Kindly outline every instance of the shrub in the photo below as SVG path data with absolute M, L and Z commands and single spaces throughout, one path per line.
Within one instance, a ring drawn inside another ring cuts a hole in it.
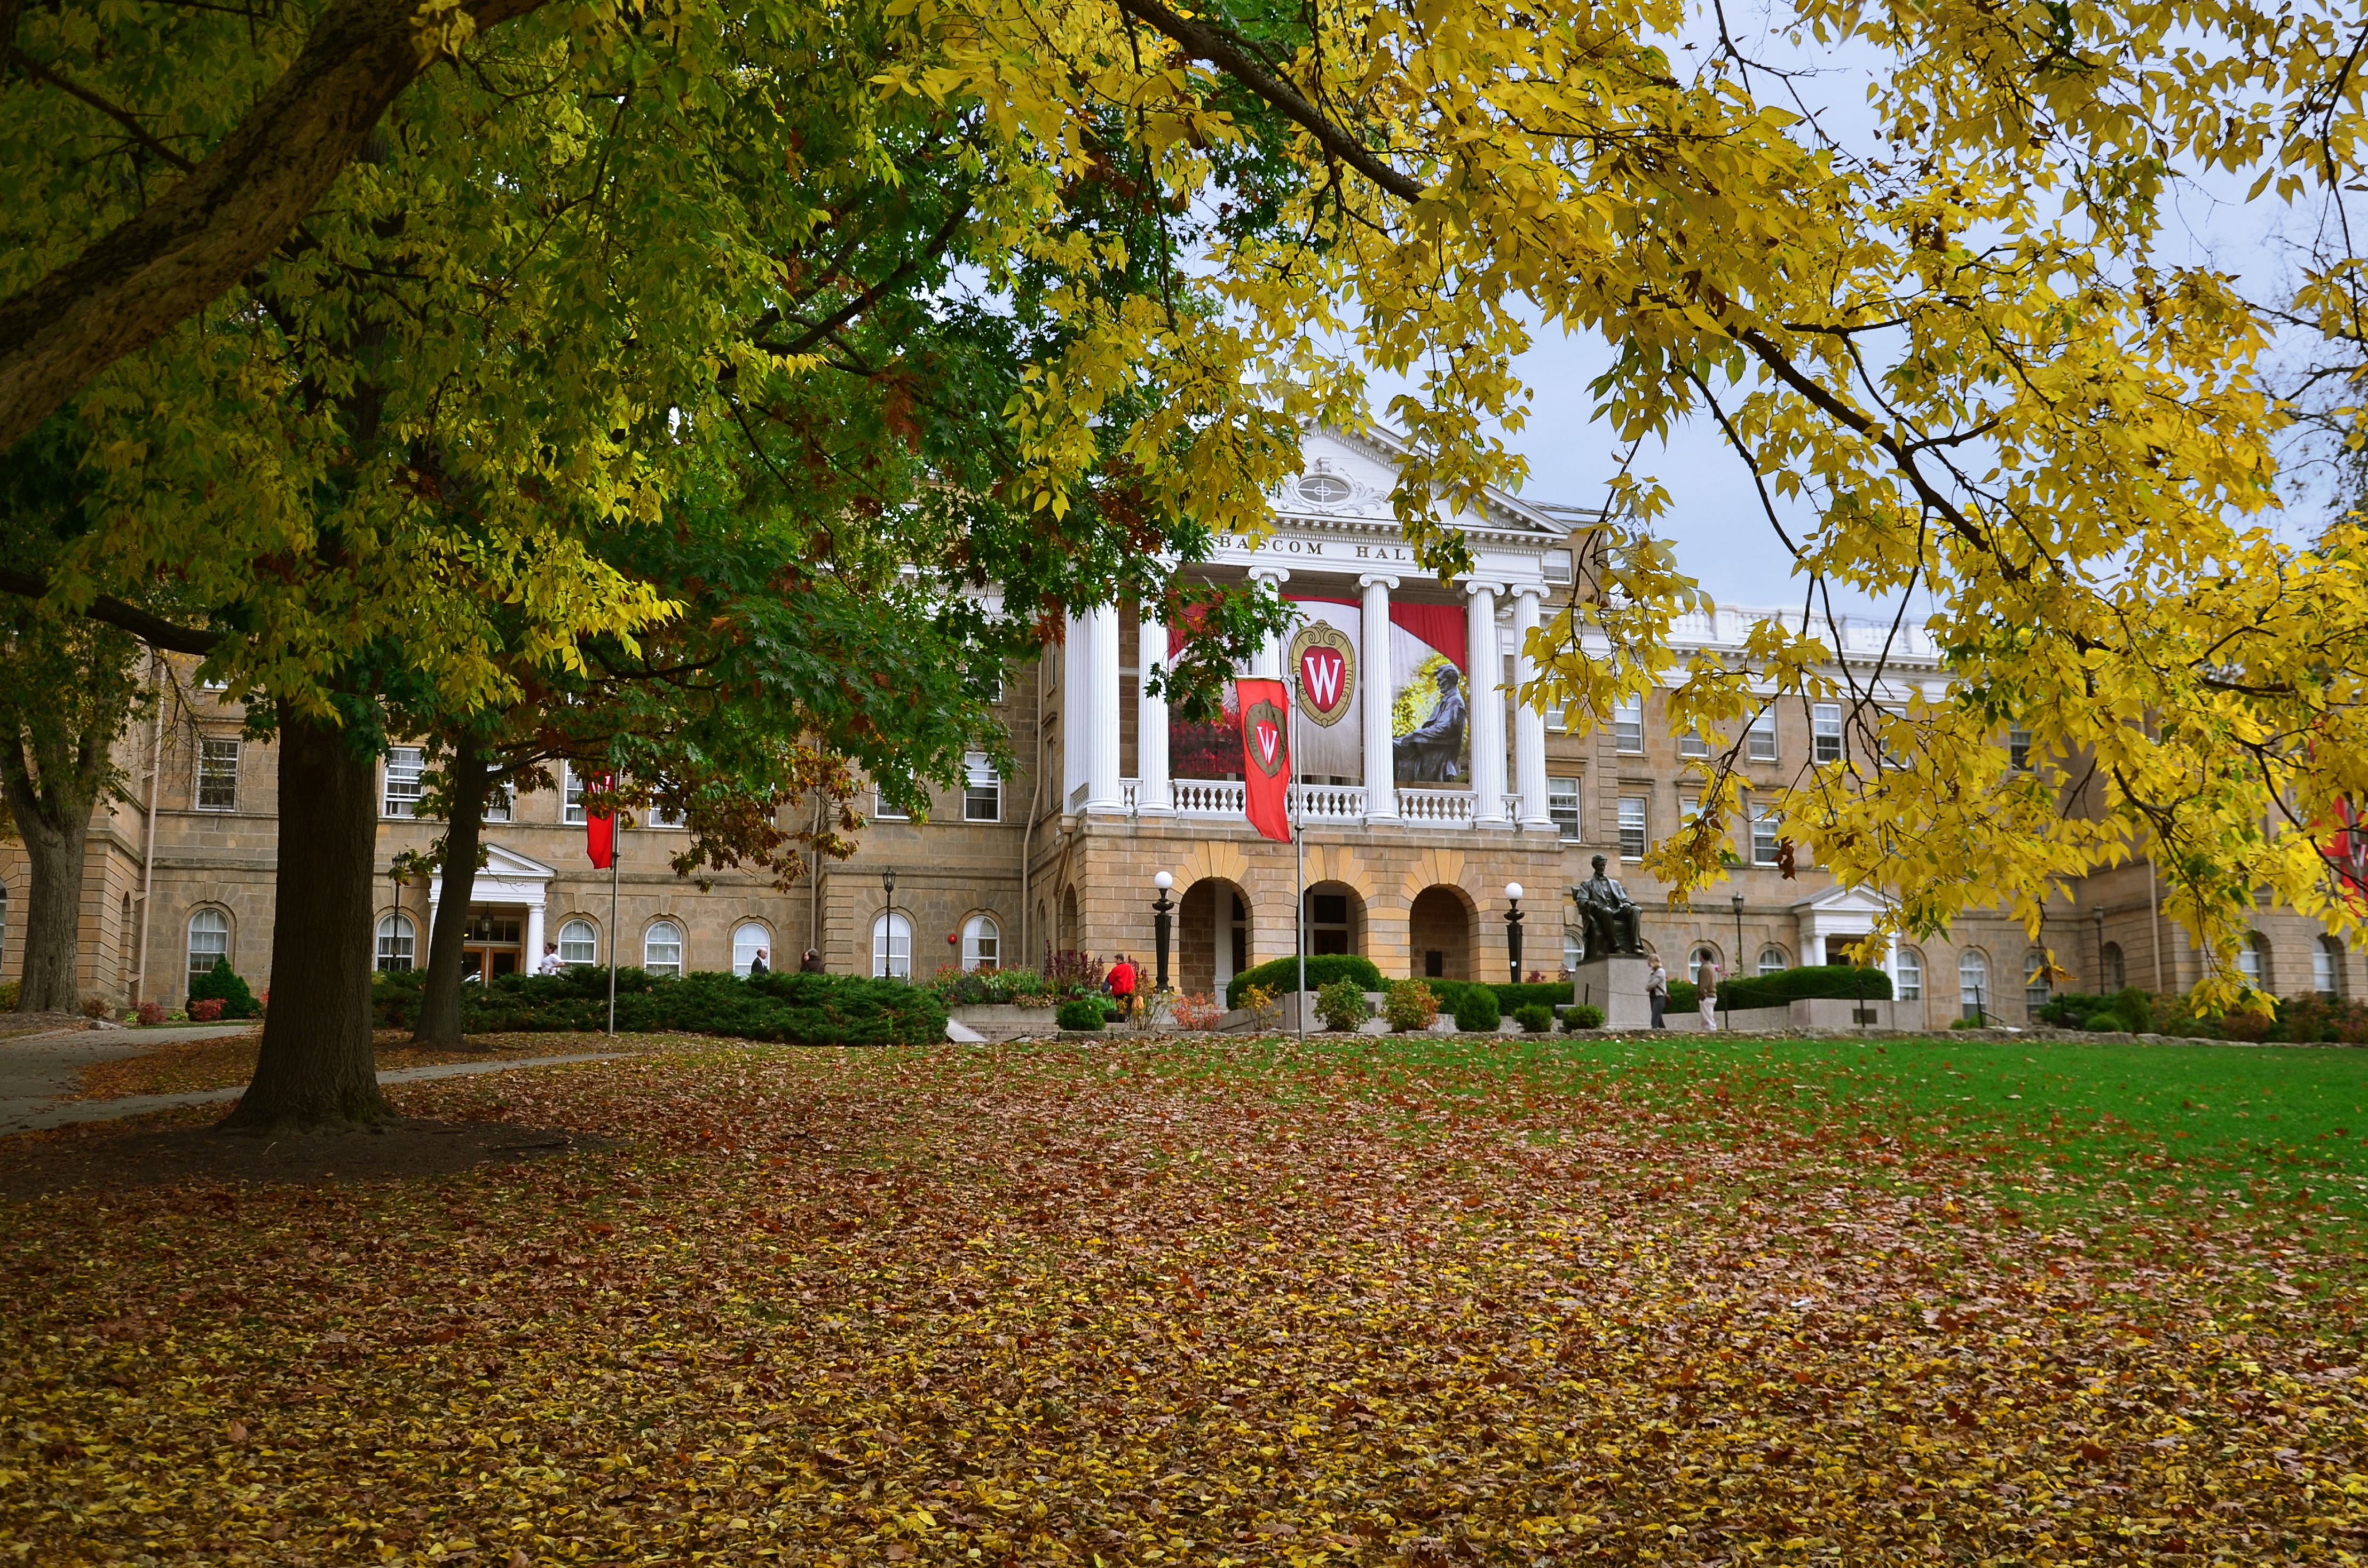
M 800 1044 L 931 1044 L 944 1040 L 947 1011 L 936 990 L 894 980 L 776 971 L 743 979 L 717 971 L 660 980 L 637 968 L 617 970 L 617 1018 L 620 1030 L 691 1033 Z M 462 988 L 462 1024 L 468 1033 L 598 1030 L 607 1022 L 609 972 L 604 967 L 575 966 L 557 975 L 508 975 Z M 376 1017 L 381 1028 L 415 1025 L 424 971 L 377 974 L 373 985 Z
M 85 1017 L 95 1019 L 107 1017 L 110 1011 L 109 1006 L 103 997 L 90 996 L 81 999 L 80 1010 Z
M 138 1022 L 142 1025 L 157 1025 L 165 1022 L 167 1012 L 161 1004 L 152 1001 L 140 1003 L 137 1013 Z
M 223 1015 L 225 1004 L 220 997 L 208 997 L 190 1001 L 188 1010 L 189 1017 L 193 1022 L 208 1022 L 219 1020 Z
M 1240 1007 L 1249 1012 L 1257 1025 L 1263 1027 L 1272 1024 L 1277 1015 L 1276 998 L 1274 994 L 1264 987 L 1253 985 L 1241 994 Z M 1233 994 L 1229 987 L 1229 996 Z
M 1055 1019 L 1061 1028 L 1074 1030 L 1101 1030 L 1110 1017 L 1099 997 L 1078 997 L 1061 1004 Z
M 1589 1030 L 1599 1028 L 1603 1025 L 1606 1016 L 1603 1009 L 1589 1004 L 1579 1004 L 1569 1008 L 1563 1014 L 1563 1027 L 1567 1031 Z
M 1191 994 L 1176 996 L 1169 1011 L 1177 1027 L 1190 1030 L 1204 1030 L 1212 1028 L 1222 1019 L 1225 1009 L 1206 994 Z
M 1731 977 L 1722 980 L 1716 997 L 1719 1010 L 1743 1010 L 1780 1007 L 1798 999 L 1889 1000 L 1894 995 L 1890 977 L 1880 969 L 1842 964 L 1802 966 L 1766 975 Z
M 1500 1026 L 1502 1014 L 1495 994 L 1487 987 L 1468 984 L 1462 987 L 1454 1005 L 1453 1015 L 1458 1030 L 1467 1032 L 1493 1032 Z
M 962 971 L 956 969 L 943 971 L 929 983 L 948 1006 L 1026 1005 L 1021 999 L 1044 995 L 1049 988 L 1043 977 L 1032 969 Z
M 2124 1024 L 2117 1014 L 2101 1010 L 2089 1016 L 2080 1026 L 2084 1029 L 2095 1032 L 2124 1032 Z
M 1395 1032 L 1428 1030 L 1436 1020 L 1440 1008 L 1439 1000 L 1426 983 L 1418 979 L 1392 983 L 1385 991 L 1383 1014 L 1389 1028 Z
M 193 1018 L 196 1015 L 193 1005 L 201 1000 L 219 999 L 223 1005 L 217 1017 L 237 1019 L 261 1017 L 262 1010 L 245 982 L 232 970 L 227 958 L 218 958 L 211 970 L 192 981 L 188 989 Z
M 1315 997 L 1315 1011 L 1329 1029 L 1337 1031 L 1353 1031 L 1372 1016 L 1372 1009 L 1358 982 L 1350 979 L 1338 979 L 1319 987 Z
M 1097 995 L 1107 974 L 1108 967 L 1089 953 L 1076 950 L 1051 951 L 1042 977 L 1044 992 L 1055 995 L 1082 996 Z
M 11 1011 L 15 1010 L 20 992 L 20 983 L 17 982 L 0 983 L 0 1012 Z
M 1986 1027 L 1981 1020 L 1970 1017 L 1961 1017 L 1950 1022 L 1949 1028 L 1952 1030 L 1964 1030 Z
M 1691 982 L 1673 979 L 1668 983 L 1666 1012 L 1693 1012 L 1699 1007 L 1698 987 Z
M 1552 1006 L 1543 1004 L 1531 1003 L 1514 1009 L 1512 1015 L 1515 1020 L 1525 1032 L 1535 1034 L 1551 1032 L 1554 1026 L 1554 1015 Z
M 1519 984 L 1495 983 L 1486 986 L 1497 999 L 1501 1011 L 1518 1017 L 1520 1009 L 1527 1006 L 1543 1005 L 1551 1009 L 1573 1000 L 1573 985 L 1569 983 L 1545 983 L 1531 982 Z
M 1324 985 L 1343 979 L 1356 981 L 1359 991 L 1383 991 L 1384 983 L 1374 962 L 1360 955 L 1311 955 L 1305 960 L 1307 987 L 1318 990 Z M 1278 995 L 1299 985 L 1299 960 L 1295 955 L 1254 967 L 1234 977 L 1227 986 L 1227 1006 L 1236 1009 L 1247 1006 L 1243 998 L 1252 986 Z

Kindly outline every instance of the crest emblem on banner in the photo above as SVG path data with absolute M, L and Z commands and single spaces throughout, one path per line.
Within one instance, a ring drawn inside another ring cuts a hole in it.
M 1330 727 L 1348 715 L 1353 705 L 1357 676 L 1355 646 L 1347 634 L 1326 623 L 1319 622 L 1304 628 L 1293 636 L 1289 650 L 1290 669 L 1296 673 L 1300 710 L 1319 726 Z
M 1285 731 L 1286 714 L 1271 700 L 1258 700 L 1243 716 L 1249 759 L 1267 776 L 1273 777 L 1281 771 L 1287 754 Z

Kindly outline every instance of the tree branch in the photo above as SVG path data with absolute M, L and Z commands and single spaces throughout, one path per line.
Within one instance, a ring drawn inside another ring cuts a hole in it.
M 154 648 L 201 656 L 212 652 L 224 639 L 224 634 L 181 627 L 112 597 L 100 596 L 83 611 L 87 618 L 120 628 Z M 0 565 L 0 591 L 35 599 L 46 597 L 50 584 L 40 574 Z
M 142 146 L 171 165 L 186 173 L 197 167 L 189 160 L 170 149 L 145 129 L 134 115 L 95 93 L 54 74 L 22 50 L 11 48 L 6 54 L 38 80 L 43 81 L 90 107 L 118 123 Z
M 114 360 L 138 351 L 221 296 L 286 239 L 355 154 L 392 102 L 434 59 L 422 0 L 335 0 L 313 28 L 302 51 L 218 148 L 154 202 L 28 289 L 0 304 L 0 451 L 11 447 Z M 546 0 L 479 0 L 465 8 L 480 31 L 538 9 Z

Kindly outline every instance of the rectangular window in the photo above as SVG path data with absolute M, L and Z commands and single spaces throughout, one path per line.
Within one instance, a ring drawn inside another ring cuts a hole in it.
M 495 785 L 489 791 L 483 811 L 483 820 L 489 824 L 507 824 L 513 820 L 513 793 L 508 784 Z
M 1682 827 L 1691 827 L 1700 817 L 1700 804 L 1698 796 L 1680 796 L 1679 803 Z
M 686 814 L 681 808 L 655 801 L 646 809 L 646 825 L 655 828 L 666 828 L 679 829 L 685 825 Z
M 963 819 L 967 822 L 996 823 L 1000 821 L 1001 808 L 1000 778 L 985 753 L 965 754 L 964 767 Z
M 1548 807 L 1550 819 L 1554 824 L 1561 839 L 1577 842 L 1580 837 L 1579 779 L 1573 778 L 1548 778 Z
M 1613 729 L 1615 750 L 1620 753 L 1642 753 L 1644 749 L 1643 722 L 1643 704 L 1641 697 L 1630 697 L 1616 703 L 1613 711 Z
M 1679 750 L 1680 756 L 1686 757 L 1706 757 L 1709 754 L 1709 748 L 1706 741 L 1700 733 L 1698 726 L 1691 726 L 1680 740 Z
M 1546 551 L 1543 562 L 1543 574 L 1547 583 L 1570 584 L 1573 576 L 1573 553 L 1567 550 Z
M 875 787 L 874 795 L 874 807 L 871 816 L 876 821 L 909 821 L 907 813 L 895 807 Z
M 416 815 L 417 803 L 422 794 L 423 755 L 421 747 L 391 747 L 384 765 L 384 786 L 382 797 L 382 816 L 389 818 L 408 818 Z
M 1751 722 L 1748 734 L 1748 755 L 1749 761 L 1770 762 L 1778 760 L 1776 718 L 1773 707 L 1761 710 Z
M 237 790 L 240 742 L 237 738 L 204 738 L 200 740 L 196 805 L 199 811 L 232 812 L 237 810 Z
M 1843 755 L 1843 734 L 1841 710 L 1839 705 L 1819 704 L 1812 708 L 1813 735 L 1813 761 L 1819 763 L 1841 761 Z
M 2013 726 L 2008 732 L 2008 744 L 2010 767 L 2017 771 L 2027 770 L 2029 767 L 2030 735 L 2028 730 L 2021 726 Z
M 1618 801 L 1620 852 L 1622 859 L 1638 859 L 1646 853 L 1647 840 L 1646 801 L 1640 796 L 1622 796 Z
M 580 825 L 587 822 L 584 799 L 585 791 L 583 780 L 575 771 L 572 765 L 563 765 L 562 778 L 563 808 L 563 823 Z
M 1752 832 L 1752 858 L 1755 865 L 1770 866 L 1777 863 L 1779 852 L 1778 817 L 1771 808 L 1755 805 L 1751 812 Z

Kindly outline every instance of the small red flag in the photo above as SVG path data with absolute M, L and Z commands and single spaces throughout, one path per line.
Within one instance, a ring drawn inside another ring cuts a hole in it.
M 1236 682 L 1245 762 L 1246 813 L 1250 824 L 1265 837 L 1288 843 L 1292 835 L 1288 812 L 1288 791 L 1291 771 L 1288 729 L 1288 698 L 1283 683 L 1270 679 L 1245 679 Z
M 615 843 L 615 824 L 613 814 L 592 815 L 586 812 L 586 852 L 591 864 L 597 869 L 608 869 L 613 864 Z M 612 789 L 612 776 L 603 776 L 593 783 L 594 788 L 604 791 Z

